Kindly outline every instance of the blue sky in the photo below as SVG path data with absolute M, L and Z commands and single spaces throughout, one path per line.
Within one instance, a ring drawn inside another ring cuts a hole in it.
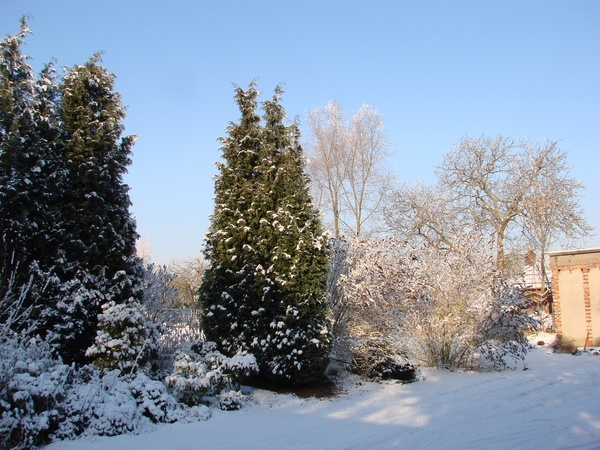
M 284 83 L 283 104 L 291 118 L 298 116 L 304 123 L 307 111 L 335 99 L 348 110 L 357 110 L 364 102 L 378 109 L 383 115 L 385 130 L 393 146 L 392 167 L 401 182 L 435 182 L 434 167 L 462 136 L 501 135 L 520 138 L 561 140 L 561 148 L 568 151 L 573 174 L 587 186 L 581 201 L 589 221 L 599 233 L 581 245 L 600 248 L 600 5 L 600 1 L 398 1 L 228 1 L 60 1 L 0 0 L 0 35 L 16 33 L 20 16 L 30 14 L 29 26 L 34 34 L 28 37 L 25 49 L 36 70 L 53 57 L 59 66 L 82 64 L 95 52 L 104 51 L 103 64 L 117 76 L 116 88 L 128 108 L 125 133 L 139 135 L 127 178 L 139 233 L 151 241 L 154 261 L 160 263 L 199 255 L 212 207 L 214 162 L 221 158 L 217 138 L 223 135 L 227 123 L 238 119 L 231 83 L 245 86 L 255 78 L 260 91 L 269 97 L 277 83 Z

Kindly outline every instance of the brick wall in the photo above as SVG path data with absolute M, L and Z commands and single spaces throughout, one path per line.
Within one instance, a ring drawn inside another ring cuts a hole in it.
M 579 346 L 600 346 L 600 249 L 590 249 L 570 252 L 554 252 L 550 254 L 551 260 L 553 299 L 553 309 L 555 330 L 558 336 Z

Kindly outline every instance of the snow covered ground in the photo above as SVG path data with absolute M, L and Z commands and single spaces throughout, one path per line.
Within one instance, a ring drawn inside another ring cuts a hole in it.
M 88 438 L 55 443 L 45 448 L 49 450 L 69 449 L 96 450 L 170 449 L 177 450 L 210 449 L 377 449 L 381 448 L 424 449 L 600 449 L 600 355 L 583 354 L 579 356 L 554 353 L 548 348 L 538 347 L 530 352 L 525 362 L 526 371 L 521 364 L 516 370 L 490 373 L 458 373 L 427 369 L 421 370 L 425 380 L 406 385 L 391 382 L 371 383 L 353 377 L 347 379 L 344 388 L 348 392 L 332 399 L 301 399 L 292 395 L 282 395 L 262 390 L 251 390 L 252 401 L 239 411 L 229 412 L 212 409 L 213 417 L 203 422 L 161 425 L 146 434 Z

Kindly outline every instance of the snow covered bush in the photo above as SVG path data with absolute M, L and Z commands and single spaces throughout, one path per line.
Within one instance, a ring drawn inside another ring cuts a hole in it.
M 220 390 L 223 386 L 222 375 L 220 371 L 216 370 L 212 370 L 203 357 L 189 346 L 184 346 L 189 348 L 180 350 L 176 352 L 173 367 L 173 373 L 165 379 L 167 386 L 171 388 L 174 396 L 180 401 L 189 406 L 201 404 L 204 396 L 214 394 Z
M 239 352 L 231 358 L 226 357 L 216 350 L 216 345 L 212 342 L 197 341 L 193 343 L 184 345 L 176 354 L 172 374 L 166 378 L 166 383 L 172 390 L 175 397 L 180 401 L 189 406 L 202 404 L 204 396 L 217 396 L 227 387 L 239 391 L 241 379 L 259 370 L 254 356 L 245 352 Z
M 351 370 L 355 373 L 367 378 L 374 379 L 394 379 L 409 382 L 416 380 L 416 367 L 407 360 L 406 355 L 398 351 L 388 342 L 384 340 L 366 340 L 361 342 L 353 348 L 353 357 L 351 365 Z
M 356 342 L 389 338 L 398 335 L 400 322 L 405 315 L 406 303 L 400 287 L 402 280 L 405 276 L 403 258 L 403 249 L 395 240 L 388 239 L 376 242 L 353 240 L 347 249 L 346 260 L 347 269 L 338 277 L 339 302 L 344 310 L 343 336 L 347 342 L 349 358 L 346 362 L 350 363 L 352 359 L 352 347 L 356 347 Z
M 508 358 L 523 360 L 529 347 L 524 331 L 536 326 L 526 310 L 528 303 L 521 287 L 510 281 L 500 279 L 496 273 L 496 268 L 491 249 L 470 243 L 466 236 L 454 252 L 438 251 L 431 247 L 424 247 L 413 253 L 407 268 L 408 274 L 401 286 L 408 302 L 404 323 L 410 325 L 407 329 L 408 347 L 415 357 L 431 366 L 479 369 L 487 367 L 504 368 Z
M 501 368 L 506 366 L 506 357 L 515 360 L 524 360 L 530 345 L 525 333 L 539 328 L 540 322 L 528 313 L 529 301 L 525 296 L 523 287 L 515 282 L 504 280 L 498 280 L 494 286 L 491 297 L 487 303 L 487 309 L 483 311 L 483 317 L 479 325 L 474 341 L 478 349 L 478 353 L 473 363 L 477 365 L 491 364 L 495 368 Z
M 327 272 L 326 288 L 327 302 L 331 323 L 331 346 L 330 361 L 328 369 L 328 375 L 333 371 L 340 369 L 346 369 L 349 365 L 352 359 L 350 348 L 351 342 L 349 328 L 353 315 L 358 311 L 344 294 L 339 282 L 341 276 L 347 274 L 348 266 L 347 256 L 350 242 L 344 238 L 332 238 L 329 242 L 329 258 Z
M 102 306 L 103 313 L 98 316 L 99 324 L 95 343 L 86 352 L 86 356 L 91 358 L 93 366 L 105 372 L 109 372 L 118 369 L 124 374 L 132 373 L 139 369 L 147 373 L 151 370 L 151 359 L 156 357 L 158 334 L 156 328 L 145 316 L 143 306 L 137 302 L 133 301 L 122 304 L 107 303 Z
M 172 285 L 177 276 L 169 271 L 166 266 L 157 266 L 149 263 L 144 270 L 142 303 L 145 309 L 145 314 L 157 328 L 159 332 L 156 365 L 157 377 L 162 379 L 172 372 L 173 362 L 175 351 L 185 343 L 194 341 L 202 338 L 202 334 L 198 311 L 195 307 L 182 307 L 178 299 L 180 294 L 176 288 Z
M 143 285 L 142 283 L 143 294 L 141 303 L 144 305 L 146 313 L 150 320 L 157 324 L 165 322 L 169 316 L 169 312 L 176 307 L 178 292 L 171 284 L 176 276 L 168 271 L 166 266 L 158 266 L 151 263 L 146 265 L 143 272 Z
M 138 433 L 148 429 L 155 423 L 181 421 L 204 420 L 211 416 L 206 406 L 188 408 L 178 403 L 167 391 L 163 383 L 152 380 L 143 374 L 123 376 L 119 370 L 108 372 L 103 376 L 99 371 L 88 366 L 84 366 L 77 370 L 53 356 L 49 344 L 41 340 L 10 332 L 3 328 L 0 331 L 0 448 L 23 449 L 45 444 L 55 439 L 71 439 L 81 435 L 115 435 L 125 433 Z
M 246 397 L 238 390 L 230 390 L 228 391 L 224 391 L 217 395 L 218 405 L 221 410 L 231 411 L 232 410 L 240 410 Z
M 59 407 L 63 418 L 54 437 L 62 439 L 83 435 L 91 435 L 112 436 L 125 433 L 139 433 L 151 428 L 154 423 L 171 423 L 189 416 L 186 420 L 206 420 L 211 416 L 207 408 L 198 408 L 191 410 L 182 406 L 167 392 L 165 387 L 161 382 L 152 380 L 142 373 L 122 377 L 119 369 L 109 372 L 102 376 L 99 372 L 88 368 L 82 372 L 78 383 L 71 389 L 67 398 Z
M 527 301 L 518 285 L 497 277 L 492 247 L 480 245 L 481 240 L 466 235 L 456 239 L 454 250 L 443 250 L 427 245 L 414 249 L 392 239 L 376 242 L 353 242 L 349 251 L 350 268 L 347 275 L 341 277 L 340 284 L 344 294 L 361 313 L 355 315 L 351 325 L 352 334 L 360 338 L 385 337 L 414 359 L 435 367 L 480 369 L 488 367 L 499 368 L 505 367 L 508 358 L 522 361 L 529 346 L 523 332 L 536 324 L 526 312 Z
M 233 390 L 238 391 L 240 390 L 240 384 L 245 378 L 258 371 L 258 367 L 256 359 L 253 355 L 243 351 L 239 351 L 233 357 L 224 359 L 222 363 L 222 369 L 227 383 Z
M 67 388 L 73 377 L 73 369 L 52 356 L 50 345 L 38 339 L 28 337 L 25 333 L 19 334 L 13 333 L 2 327 L 0 331 L 0 447 L 16 449 L 33 447 L 49 442 L 51 433 L 57 428 L 60 414 L 57 408 L 66 396 Z

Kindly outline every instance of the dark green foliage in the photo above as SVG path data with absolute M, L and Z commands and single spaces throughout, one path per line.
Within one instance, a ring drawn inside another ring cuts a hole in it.
M 256 356 L 262 375 L 276 382 L 287 384 L 303 383 L 322 375 L 328 361 L 329 343 L 325 297 L 325 282 L 327 261 L 326 240 L 322 232 L 319 216 L 311 203 L 297 124 L 284 125 L 285 111 L 279 103 L 281 90 L 278 86 L 272 100 L 263 102 L 264 120 L 256 113 L 258 93 L 253 82 L 246 91 L 237 87 L 235 99 L 241 111 L 240 123 L 228 125 L 228 136 L 221 139 L 224 162 L 218 165 L 219 175 L 215 183 L 215 207 L 206 241 L 205 256 L 210 265 L 205 273 L 200 292 L 200 299 L 207 338 L 216 342 L 222 352 L 231 356 L 240 349 L 249 351 Z
M 76 259 L 81 267 L 93 275 L 106 278 L 111 286 L 124 282 L 113 277 L 124 270 L 128 276 L 139 275 L 138 265 L 134 263 L 136 233 L 135 223 L 128 210 L 130 203 L 127 186 L 122 182 L 127 166 L 131 163 L 130 156 L 135 136 L 120 137 L 124 128 L 122 124 L 125 114 L 119 94 L 113 91 L 114 75 L 98 64 L 100 56 L 96 55 L 85 64 L 68 70 L 61 87 L 62 96 L 61 113 L 65 135 L 64 163 L 69 175 L 68 190 L 65 194 L 66 206 L 64 214 L 69 225 L 71 252 L 80 256 Z M 112 296 L 111 300 L 121 302 L 133 295 L 131 287 L 124 283 Z
M 56 112 L 58 90 L 54 68 L 50 64 L 43 69 L 37 80 L 20 49 L 28 32 L 26 24 L 22 19 L 20 33 L 0 40 L 0 299 L 21 298 L 20 307 L 25 310 L 34 306 L 35 298 L 42 294 L 47 295 L 55 281 L 52 275 L 63 262 L 60 246 L 62 238 L 62 224 L 57 210 L 59 191 L 63 176 L 56 153 L 61 144 L 58 118 Z M 30 320 L 20 322 L 17 328 L 30 327 Z M 7 319 L 6 315 L 1 313 L 4 323 Z
M 0 319 L 6 324 L 13 304 L 26 312 L 17 323 L 10 323 L 14 329 L 28 328 L 51 341 L 66 362 L 83 362 L 85 351 L 94 341 L 101 304 L 110 301 L 121 303 L 140 296 L 141 265 L 135 256 L 135 223 L 129 212 L 130 200 L 123 176 L 129 163 L 134 136 L 121 138 L 125 113 L 119 95 L 113 91 L 114 76 L 99 65 L 100 59 L 96 54 L 86 64 L 67 69 L 62 79 L 57 77 L 51 63 L 36 78 L 20 49 L 29 30 L 22 19 L 20 33 L 0 40 Z
M 135 222 L 129 212 L 130 201 L 127 186 L 122 180 L 130 161 L 130 155 L 135 136 L 121 137 L 125 113 L 119 94 L 112 91 L 115 76 L 99 65 L 100 58 L 95 54 L 85 65 L 68 68 L 60 86 L 61 101 L 59 109 L 64 143 L 61 161 L 67 175 L 61 197 L 61 217 L 63 221 L 65 237 L 63 245 L 66 262 L 62 278 L 64 282 L 61 298 L 55 305 L 48 318 L 50 338 L 56 343 L 65 362 L 83 362 L 85 351 L 94 341 L 102 304 L 111 301 L 118 304 L 140 296 L 141 264 L 135 256 Z

